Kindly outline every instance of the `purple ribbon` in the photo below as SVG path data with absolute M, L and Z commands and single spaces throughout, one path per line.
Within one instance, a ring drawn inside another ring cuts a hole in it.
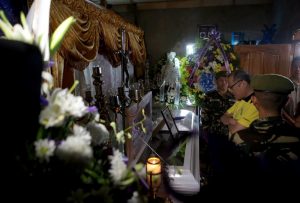
M 209 40 L 208 41 L 202 49 L 200 49 L 198 57 L 196 57 L 196 62 L 194 66 L 191 74 L 189 78 L 189 86 L 191 87 L 193 84 L 193 78 L 196 71 L 199 67 L 202 59 L 205 55 L 206 54 L 208 49 L 211 44 L 215 43 L 218 48 L 220 49 L 224 59 L 225 67 L 226 70 L 229 75 L 231 73 L 228 59 L 224 50 L 220 43 L 220 34 L 216 29 L 212 29 L 208 35 L 209 36 Z

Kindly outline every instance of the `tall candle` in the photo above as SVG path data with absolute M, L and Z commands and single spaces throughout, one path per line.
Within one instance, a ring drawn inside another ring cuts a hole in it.
M 122 50 L 125 51 L 126 40 L 125 29 L 123 29 L 121 30 L 122 36 L 122 40 L 121 38 L 122 44 Z
M 135 98 L 136 102 L 138 102 L 140 97 L 140 95 L 139 90 L 135 90 Z

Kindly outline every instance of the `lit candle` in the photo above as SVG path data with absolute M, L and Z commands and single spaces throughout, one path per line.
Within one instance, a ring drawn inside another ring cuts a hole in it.
M 150 186 L 151 189 L 155 191 L 158 190 L 159 187 L 161 183 L 161 162 L 159 158 L 157 157 L 152 157 L 148 158 L 146 166 L 147 177 L 147 181 Z
M 122 37 L 121 42 L 122 40 L 122 50 L 125 51 L 126 38 L 125 35 L 125 29 L 122 29 L 121 33 L 122 31 Z
M 135 92 L 135 99 L 137 103 L 139 100 L 139 90 L 136 89 Z
M 102 69 L 100 65 L 99 68 L 99 74 L 102 75 Z

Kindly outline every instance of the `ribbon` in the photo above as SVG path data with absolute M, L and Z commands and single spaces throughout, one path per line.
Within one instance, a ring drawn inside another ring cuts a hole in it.
M 229 74 L 231 73 L 228 59 L 224 50 L 220 43 L 220 34 L 216 29 L 212 29 L 208 35 L 209 39 L 208 41 L 202 49 L 200 49 L 198 56 L 197 58 L 196 56 L 196 62 L 189 78 L 189 86 L 192 87 L 193 83 L 193 78 L 196 71 L 199 67 L 202 59 L 205 55 L 207 52 L 210 45 L 214 43 L 216 44 L 217 48 L 219 48 L 223 56 L 225 67 L 226 72 Z

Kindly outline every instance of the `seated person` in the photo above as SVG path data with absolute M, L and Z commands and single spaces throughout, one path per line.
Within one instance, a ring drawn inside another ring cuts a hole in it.
M 221 117 L 221 120 L 224 125 L 227 125 L 231 134 L 243 129 L 248 128 L 251 123 L 258 118 L 258 112 L 251 100 L 251 97 L 253 93 L 253 90 L 250 85 L 250 77 L 244 70 L 239 70 L 232 72 L 229 76 L 228 80 L 229 84 L 229 89 L 232 93 L 237 101 L 236 101 L 234 105 L 228 109 L 226 113 Z
M 294 189 L 290 182 L 293 181 L 299 186 L 299 182 L 296 181 L 300 179 L 300 128 L 297 128 L 287 123 L 281 116 L 281 110 L 287 102 L 289 93 L 294 90 L 294 86 L 291 80 L 283 76 L 275 74 L 267 74 L 265 75 L 257 75 L 252 79 L 251 84 L 254 90 L 254 94 L 252 97 L 253 103 L 259 111 L 259 119 L 252 122 L 249 128 L 240 131 L 233 135 L 233 140 L 237 145 L 243 155 L 242 157 L 247 157 L 253 161 L 249 164 L 249 168 L 253 171 L 249 171 L 252 175 L 256 172 L 259 183 L 262 183 L 261 187 L 272 187 L 272 189 L 280 191 L 283 187 L 292 186 L 288 188 L 292 190 Z

